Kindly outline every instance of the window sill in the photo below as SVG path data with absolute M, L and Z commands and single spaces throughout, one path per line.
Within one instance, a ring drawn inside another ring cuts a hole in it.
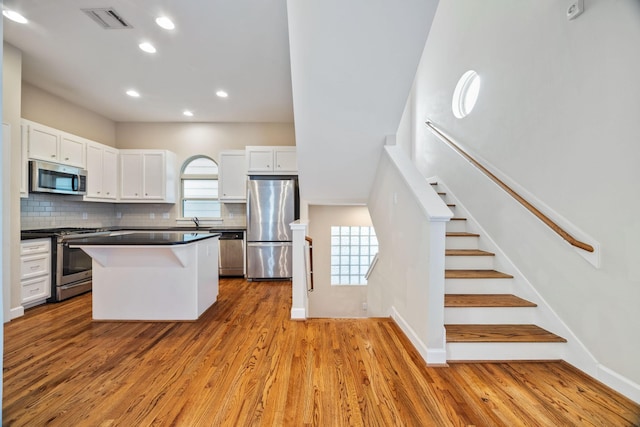
M 199 226 L 219 225 L 223 225 L 223 218 L 203 218 L 199 220 Z M 192 218 L 176 218 L 176 225 L 195 225 Z

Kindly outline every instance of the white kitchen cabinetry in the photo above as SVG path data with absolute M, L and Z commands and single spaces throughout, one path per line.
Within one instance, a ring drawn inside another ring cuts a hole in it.
M 50 297 L 51 287 L 51 239 L 47 238 L 26 240 L 21 242 L 21 299 L 23 307 L 30 307 L 45 302 Z
M 246 186 L 247 178 L 245 150 L 228 150 L 220 152 L 219 161 L 219 198 L 220 202 L 240 203 L 246 202 Z
M 83 199 L 87 201 L 101 201 L 112 202 L 117 199 L 118 159 L 118 150 L 102 144 L 92 142 L 87 144 L 87 150 L 86 154 L 87 164 L 87 193 Z
M 27 198 L 29 194 L 29 179 L 28 175 L 29 171 L 28 164 L 28 142 L 27 138 L 28 132 L 27 133 L 28 127 L 26 124 L 21 124 L 21 156 L 20 197 L 23 198 Z
M 63 164 L 83 168 L 86 166 L 85 158 L 86 140 L 71 134 L 46 126 L 33 122 L 22 120 L 27 127 L 28 153 L 28 158 Z
M 247 166 L 247 174 L 298 174 L 296 148 L 288 146 L 246 146 Z
M 175 203 L 175 154 L 165 150 L 119 150 L 120 162 L 120 200 L 128 202 L 154 203 Z

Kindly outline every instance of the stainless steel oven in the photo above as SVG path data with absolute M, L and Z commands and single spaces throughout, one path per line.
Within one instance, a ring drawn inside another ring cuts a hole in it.
M 64 235 L 57 238 L 55 262 L 56 262 L 55 273 L 56 271 L 55 285 L 52 289 L 52 300 L 56 301 L 60 301 L 91 290 L 92 284 L 92 258 L 78 248 L 70 248 L 68 243 L 74 239 L 67 239 Z

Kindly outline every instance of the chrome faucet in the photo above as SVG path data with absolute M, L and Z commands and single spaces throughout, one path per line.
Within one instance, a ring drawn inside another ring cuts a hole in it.
M 198 218 L 197 217 L 193 217 L 192 220 L 194 223 L 197 229 L 198 227 L 199 229 L 200 223 L 200 222 Z

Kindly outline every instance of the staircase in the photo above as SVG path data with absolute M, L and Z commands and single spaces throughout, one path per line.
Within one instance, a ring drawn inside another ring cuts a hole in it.
M 452 201 L 453 197 L 439 190 L 437 182 L 432 184 L 438 193 L 448 205 L 455 215 L 447 225 L 445 261 L 445 318 L 447 359 L 451 361 L 492 360 L 550 360 L 562 358 L 565 339 L 535 325 L 537 304 L 514 295 L 514 277 L 509 273 L 496 270 L 496 254 L 481 249 L 482 245 L 482 235 L 470 232 L 466 217 L 456 215 L 458 210 Z

